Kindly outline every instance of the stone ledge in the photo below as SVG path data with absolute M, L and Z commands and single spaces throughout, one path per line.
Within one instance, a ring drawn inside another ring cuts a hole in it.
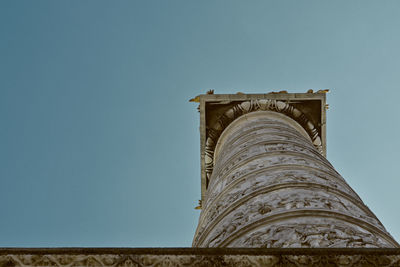
M 271 248 L 267 249 L 259 248 L 0 248 L 0 266 L 327 266 L 400 266 L 400 249 L 394 248 Z

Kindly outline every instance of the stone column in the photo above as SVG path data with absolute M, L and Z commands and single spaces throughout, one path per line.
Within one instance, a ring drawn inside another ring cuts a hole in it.
M 203 199 L 202 210 L 193 243 L 194 247 L 318 247 L 400 247 L 385 229 L 381 223 L 315 146 L 305 128 L 289 116 L 273 111 L 255 111 L 240 116 L 231 122 L 222 132 L 215 147 L 213 158 L 213 170 L 207 186 L 207 191 Z

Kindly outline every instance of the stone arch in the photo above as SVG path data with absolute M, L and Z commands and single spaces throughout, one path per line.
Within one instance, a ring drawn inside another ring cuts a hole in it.
M 284 114 L 295 120 L 297 122 L 305 129 L 317 150 L 323 155 L 322 141 L 321 140 L 320 134 L 312 122 L 308 119 L 306 115 L 299 110 L 288 103 L 282 101 L 270 99 L 262 99 L 256 100 L 244 101 L 234 106 L 221 115 L 218 119 L 207 131 L 207 137 L 205 147 L 205 161 L 206 183 L 206 188 L 208 186 L 214 166 L 214 153 L 219 138 L 226 127 L 237 118 L 248 113 L 258 111 L 272 111 Z

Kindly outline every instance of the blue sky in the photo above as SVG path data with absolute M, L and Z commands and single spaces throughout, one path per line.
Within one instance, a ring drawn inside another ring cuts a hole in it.
M 400 132 L 398 100 L 400 96 L 400 2 L 393 1 L 154 1 L 0 1 L 0 200 L 2 204 L 0 226 L 0 246 L 40 247 L 55 246 L 113 246 L 146 247 L 190 246 L 200 212 L 194 209 L 200 196 L 199 113 L 189 99 L 212 88 L 218 93 L 261 93 L 279 90 L 304 93 L 308 89 L 331 88 L 327 98 L 330 105 L 327 115 L 328 159 L 378 217 L 395 239 L 400 240 L 399 187 Z

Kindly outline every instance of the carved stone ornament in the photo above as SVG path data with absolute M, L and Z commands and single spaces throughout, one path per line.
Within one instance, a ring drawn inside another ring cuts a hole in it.
M 220 247 L 233 248 L 237 247 L 270 248 L 367 248 L 400 247 L 372 212 L 368 208 L 323 155 L 321 140 L 317 130 L 311 122 L 306 120 L 304 113 L 283 101 L 266 99 L 252 99 L 248 101 L 231 103 L 229 107 L 210 106 L 207 119 L 213 130 L 206 137 L 205 151 L 208 155 L 204 162 L 212 165 L 212 175 L 208 177 L 206 193 L 203 198 L 202 209 L 193 243 L 193 247 Z M 307 103 L 301 109 L 308 114 Z
M 214 166 L 214 151 L 219 138 L 224 129 L 233 121 L 240 116 L 255 111 L 275 111 L 286 115 L 298 122 L 307 132 L 313 144 L 322 155 L 323 151 L 321 139 L 318 131 L 312 122 L 308 119 L 306 115 L 299 110 L 288 103 L 282 101 L 271 99 L 257 99 L 255 100 L 245 101 L 234 106 L 221 115 L 214 125 L 208 129 L 205 147 L 205 169 L 207 181 L 210 181 Z
M 272 267 L 279 266 L 394 266 L 400 266 L 400 249 L 315 249 L 311 250 L 293 249 L 204 249 L 177 248 L 165 249 L 108 249 L 113 251 L 104 253 L 103 249 L 79 249 L 80 254 L 72 249 L 29 249 L 22 251 L 15 249 L 0 250 L 0 266 L 57 266 L 61 267 L 84 266 L 111 266 L 115 267 L 164 266 L 260 266 Z

